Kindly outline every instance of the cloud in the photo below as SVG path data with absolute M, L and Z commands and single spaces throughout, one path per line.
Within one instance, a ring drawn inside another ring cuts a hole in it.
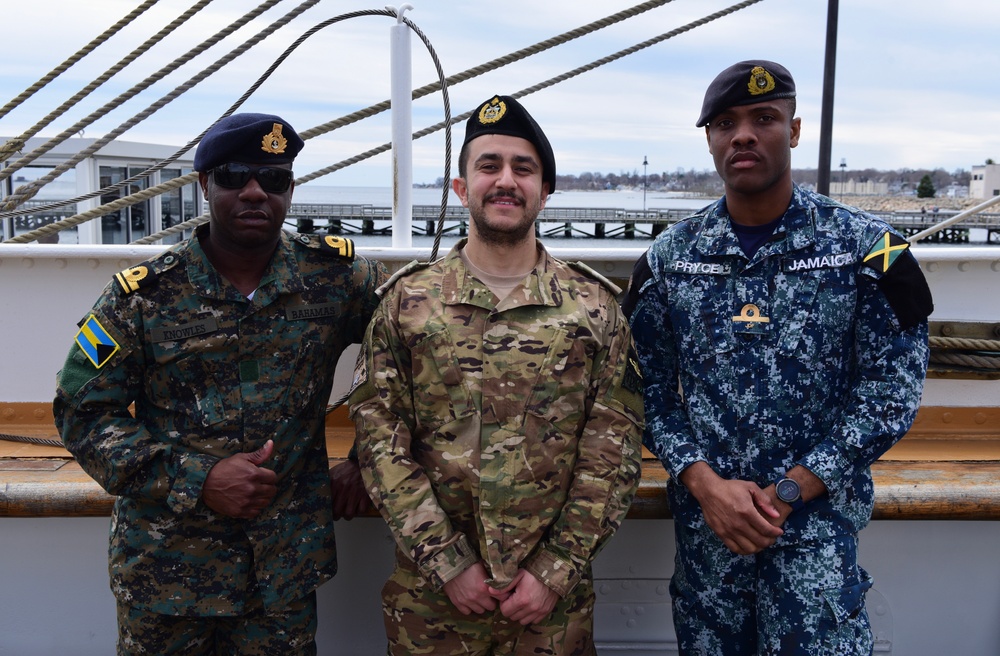
M 798 168 L 817 164 L 826 34 L 826 3 L 797 0 L 766 0 L 523 99 L 555 143 L 561 173 L 632 171 L 647 157 L 656 171 L 711 167 L 702 132 L 693 126 L 706 85 L 719 70 L 740 59 L 761 57 L 782 62 L 795 74 L 805 133 L 793 160 Z M 832 156 L 859 168 L 939 167 L 954 171 L 1000 156 L 997 90 L 986 72 L 1000 69 L 1000 52 L 993 45 L 1000 22 L 1000 4 L 969 0 L 914 0 L 904 3 L 872 3 L 865 0 L 840 0 Z M 330 121 L 390 98 L 388 36 L 393 19 L 367 16 L 328 27 L 306 41 L 246 103 L 242 110 L 278 112 L 300 130 Z M 637 5 L 636 0 L 510 0 L 487 12 L 480 3 L 419 0 L 407 15 L 428 36 L 448 76 Z M 0 61 L 0 103 L 11 99 L 136 6 L 131 0 L 41 0 L 11 6 L 7 20 L 22 27 L 6 32 L 7 51 L 20 54 Z M 634 18 L 450 88 L 453 115 L 467 111 L 493 93 L 514 92 L 725 9 L 732 1 L 708 0 L 696 3 L 670 2 Z M 224 112 L 293 41 L 317 24 L 345 11 L 341 3 L 321 2 L 254 49 L 124 135 L 122 139 L 182 145 Z M 18 135 L 169 22 L 179 10 L 175 3 L 160 3 L 0 121 L 0 135 Z M 51 137 L 244 14 L 249 6 L 239 0 L 217 0 L 42 133 Z M 93 138 L 111 130 L 288 12 L 295 4 L 282 3 L 85 130 Z M 310 141 L 297 167 L 306 173 L 390 140 L 388 113 Z M 431 181 L 443 174 L 443 133 L 414 142 L 414 180 Z M 321 184 L 389 184 L 389 155 L 383 155 L 328 177 Z M 417 101 L 413 123 L 416 131 L 444 119 L 440 93 Z M 418 87 L 437 79 L 428 54 L 414 34 L 413 84 Z M 460 143 L 464 126 L 456 125 L 452 139 Z

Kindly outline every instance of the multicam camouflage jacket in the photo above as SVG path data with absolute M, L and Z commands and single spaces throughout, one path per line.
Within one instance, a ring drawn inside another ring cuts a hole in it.
M 356 373 L 350 409 L 357 427 L 360 460 L 367 487 L 393 533 L 403 556 L 412 560 L 432 586 L 439 587 L 481 559 L 496 587 L 505 588 L 522 567 L 562 595 L 573 589 L 604 542 L 613 534 L 626 514 L 640 476 L 642 409 L 641 384 L 627 324 L 611 291 L 591 271 L 556 261 L 544 251 L 534 271 L 500 303 L 486 286 L 470 274 L 459 256 L 463 241 L 443 260 L 409 273 L 389 286 L 369 328 Z
M 644 376 L 647 425 L 644 442 L 671 474 L 670 499 L 676 519 L 696 526 L 703 521 L 697 501 L 677 480 L 681 472 L 695 461 L 705 461 L 722 477 L 753 481 L 762 487 L 776 482 L 792 465 L 803 465 L 825 482 L 829 492 L 789 518 L 785 537 L 840 534 L 858 531 L 868 522 L 874 501 L 870 465 L 909 429 L 918 407 L 928 360 L 927 320 L 932 307 L 929 289 L 906 242 L 883 221 L 796 186 L 791 203 L 773 237 L 748 261 L 732 231 L 724 198 L 661 234 L 637 265 L 626 303 Z
M 313 590 L 337 571 L 324 422 L 336 362 L 346 345 L 359 342 L 378 300 L 375 292 L 386 276 L 381 264 L 353 258 L 353 246 L 348 240 L 285 233 L 251 302 L 214 270 L 195 237 L 115 277 L 84 321 L 59 377 L 54 414 L 64 442 L 86 472 L 117 498 L 113 510 L 110 549 L 111 588 L 126 604 L 164 614 L 239 615 L 257 586 L 267 608 L 279 608 Z M 259 448 L 273 438 L 275 455 L 265 465 L 278 473 L 278 492 L 271 505 L 252 521 L 217 516 L 199 498 L 209 469 L 222 458 Z

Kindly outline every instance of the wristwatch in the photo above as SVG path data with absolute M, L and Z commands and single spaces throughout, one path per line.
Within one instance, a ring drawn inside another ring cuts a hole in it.
M 775 491 L 778 499 L 790 505 L 794 512 L 800 509 L 804 506 L 804 502 L 801 497 L 799 484 L 795 480 L 786 477 L 779 480 L 775 485 Z

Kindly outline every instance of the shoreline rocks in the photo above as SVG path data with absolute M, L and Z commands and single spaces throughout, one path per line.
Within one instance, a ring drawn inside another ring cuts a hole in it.
M 924 210 L 929 213 L 935 210 L 952 212 L 964 210 L 983 203 L 985 199 L 961 198 L 918 198 L 914 196 L 865 196 L 844 194 L 846 195 L 830 195 L 837 201 L 872 212 L 918 212 Z

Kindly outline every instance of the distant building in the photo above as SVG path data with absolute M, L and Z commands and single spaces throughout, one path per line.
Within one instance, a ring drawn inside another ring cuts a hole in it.
M 844 182 L 830 182 L 830 196 L 834 197 L 842 195 L 877 196 L 883 196 L 888 195 L 888 183 L 884 182 L 876 182 L 869 180 L 861 182 L 857 181 L 852 178 Z
M 988 164 L 972 167 L 969 188 L 969 198 L 987 199 L 991 197 L 1000 195 L 1000 165 L 996 164 Z
M 90 244 L 126 244 L 198 216 L 201 212 L 203 202 L 198 183 L 194 181 L 172 190 L 115 211 L 43 239 L 55 243 Z M 41 194 L 26 202 L 24 207 L 42 206 L 55 200 L 74 198 L 98 190 L 107 189 L 141 173 L 175 153 L 176 147 L 163 145 L 113 140 L 51 182 L 52 192 L 47 185 Z M 40 211 L 21 216 L 4 218 L 0 230 L 4 239 L 97 207 L 193 172 L 193 153 L 187 152 L 165 168 L 131 182 L 124 188 L 114 189 L 94 198 L 71 204 L 55 210 Z M 71 138 L 63 141 L 28 165 L 11 184 L 0 183 L 0 201 L 18 190 L 14 186 L 40 177 L 94 144 L 96 140 L 91 138 Z M 33 136 L 25 142 L 21 152 L 27 154 L 47 143 L 48 139 Z M 184 235 L 174 233 L 161 241 L 166 244 L 178 242 Z M 9 162 L 0 162 L 4 166 L 13 163 L 19 156 L 13 156 Z M 9 141 L 9 137 L 0 137 L 0 144 Z
M 964 198 L 968 198 L 969 194 L 969 187 L 965 185 L 953 184 L 949 184 L 939 195 L 944 197 L 961 199 Z

